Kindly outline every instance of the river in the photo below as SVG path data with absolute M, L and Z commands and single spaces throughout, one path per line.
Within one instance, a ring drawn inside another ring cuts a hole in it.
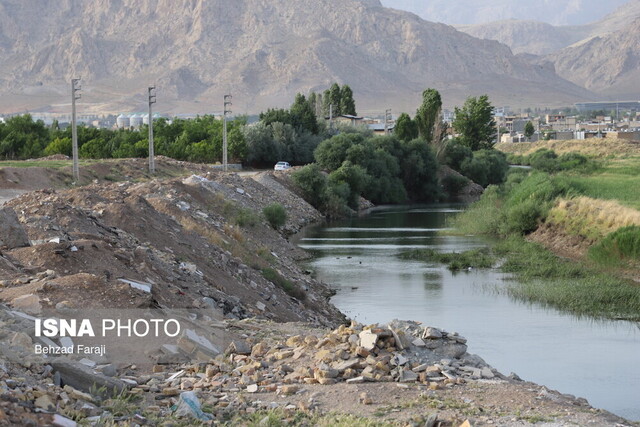
M 620 321 L 610 322 L 589 320 L 535 305 L 518 302 L 499 291 L 513 279 L 496 270 L 475 270 L 452 274 L 444 265 L 401 259 L 397 256 L 403 250 L 428 247 L 443 251 L 460 251 L 492 244 L 484 238 L 471 236 L 445 236 L 437 233 L 446 227 L 448 219 L 462 208 L 455 205 L 434 205 L 430 206 L 401 206 L 376 208 L 366 216 L 309 228 L 299 238 L 298 245 L 314 255 L 307 265 L 315 272 L 317 278 L 332 285 L 338 291 L 331 301 L 348 316 L 362 323 L 385 323 L 394 319 L 416 320 L 452 332 L 457 332 L 468 339 L 469 352 L 477 354 L 504 374 L 515 373 L 522 378 L 562 392 L 585 398 L 593 405 L 632 420 L 640 420 L 640 326 L 636 323 Z

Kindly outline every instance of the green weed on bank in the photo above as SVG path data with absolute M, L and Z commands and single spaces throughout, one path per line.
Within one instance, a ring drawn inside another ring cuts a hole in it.
M 433 249 L 418 249 L 401 253 L 399 258 L 436 262 L 446 264 L 449 270 L 454 271 L 466 270 L 470 268 L 490 268 L 496 263 L 496 258 L 492 254 L 489 248 L 481 248 L 465 251 L 460 253 L 454 252 L 440 252 Z
M 507 257 L 502 267 L 505 272 L 514 273 L 518 281 L 507 286 L 506 291 L 509 295 L 521 301 L 541 304 L 582 316 L 588 316 L 597 318 L 624 319 L 634 321 L 640 320 L 640 287 L 626 280 L 617 278 L 611 275 L 588 266 L 559 258 L 540 245 L 526 241 L 520 237 L 512 237 L 497 244 L 495 248 L 496 252 Z

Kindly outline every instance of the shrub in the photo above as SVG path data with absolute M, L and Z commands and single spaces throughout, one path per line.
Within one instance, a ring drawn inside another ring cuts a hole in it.
M 349 188 L 349 193 L 346 200 L 348 206 L 356 211 L 359 207 L 359 200 L 371 177 L 369 176 L 364 168 L 358 165 L 353 165 L 349 160 L 343 162 L 342 166 L 329 175 L 329 183 L 335 183 L 344 182 L 348 184 Z
M 461 144 L 456 138 L 447 145 L 445 157 L 444 164 L 459 172 L 461 171 L 461 166 L 464 161 L 473 157 L 473 153 L 470 148 L 466 146 Z
M 347 202 L 351 192 L 349 185 L 345 182 L 341 181 L 329 181 L 324 194 L 324 210 L 326 215 L 330 217 L 341 217 L 349 214 L 350 212 Z
M 446 193 L 450 196 L 454 196 L 458 194 L 469 182 L 468 178 L 463 176 L 459 175 L 450 174 L 445 176 L 442 180 L 442 184 Z
M 271 226 L 275 229 L 282 227 L 286 222 L 287 216 L 286 212 L 284 208 L 280 203 L 274 203 L 267 206 L 263 209 L 263 213 L 265 217 Z
M 304 199 L 316 208 L 320 208 L 323 203 L 323 199 L 327 184 L 327 177 L 322 172 L 320 168 L 317 164 L 313 163 L 302 168 L 291 175 L 293 182 L 299 187 L 302 192 Z
M 303 301 L 306 297 L 306 293 L 299 286 L 283 277 L 275 270 L 271 268 L 263 268 L 262 273 L 263 277 L 282 289 L 289 295 L 299 300 Z
M 461 173 L 484 187 L 491 185 L 495 185 L 503 183 L 506 177 L 509 166 L 505 154 L 496 150 L 483 149 L 474 153 L 472 158 L 468 158 L 463 161 L 461 167 Z
M 619 229 L 608 235 L 601 241 L 590 249 L 589 253 L 589 257 L 600 264 L 616 266 L 630 262 L 635 262 L 640 261 L 640 226 L 627 226 Z
M 532 168 L 542 171 L 550 173 L 557 172 L 560 168 L 560 164 L 558 160 L 557 155 L 554 151 L 546 149 L 540 149 L 535 152 L 529 156 L 529 162 Z
M 241 227 L 251 227 L 255 226 L 258 222 L 258 218 L 256 214 L 252 210 L 244 208 L 240 208 L 240 209 L 235 218 L 236 224 Z

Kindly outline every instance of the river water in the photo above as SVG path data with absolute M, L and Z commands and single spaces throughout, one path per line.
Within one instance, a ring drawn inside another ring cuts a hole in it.
M 461 208 L 454 205 L 383 207 L 372 210 L 367 216 L 307 229 L 298 241 L 299 246 L 312 253 L 313 259 L 308 262 L 308 267 L 314 270 L 318 279 L 330 284 L 338 291 L 331 301 L 348 316 L 362 323 L 385 323 L 394 319 L 414 320 L 452 332 L 457 332 L 468 339 L 469 352 L 477 354 L 504 374 L 515 373 L 525 380 L 534 382 L 562 392 L 585 398 L 593 405 L 632 420 L 640 420 L 640 324 L 620 321 L 612 322 L 595 321 L 516 301 L 499 291 L 513 280 L 496 270 L 475 270 L 454 274 L 441 264 L 399 259 L 397 255 L 407 249 L 428 247 L 443 251 L 460 251 L 492 244 L 483 238 L 471 236 L 445 236 L 437 234 Z

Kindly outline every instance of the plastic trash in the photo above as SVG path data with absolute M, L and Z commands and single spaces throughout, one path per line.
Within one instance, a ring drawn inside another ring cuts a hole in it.
M 190 417 L 204 421 L 213 420 L 213 415 L 203 412 L 201 408 L 201 404 L 195 392 L 191 391 L 186 392 L 181 392 L 174 414 L 179 417 Z

